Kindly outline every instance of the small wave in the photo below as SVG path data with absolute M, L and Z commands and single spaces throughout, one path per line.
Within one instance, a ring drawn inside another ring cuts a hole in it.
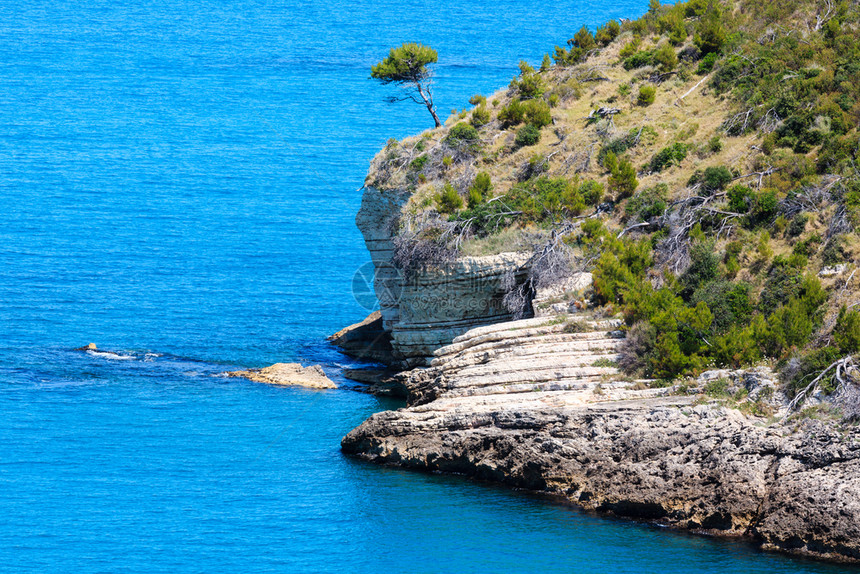
M 91 356 L 98 357 L 110 360 L 134 360 L 138 358 L 134 355 L 127 355 L 114 352 L 106 351 L 101 351 L 89 350 L 85 352 Z

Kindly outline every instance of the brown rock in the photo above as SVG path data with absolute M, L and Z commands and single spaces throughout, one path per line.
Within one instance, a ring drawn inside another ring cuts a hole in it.
M 243 377 L 256 382 L 278 385 L 292 385 L 318 389 L 330 389 L 337 388 L 336 384 L 326 377 L 325 373 L 319 365 L 304 367 L 295 363 L 278 363 L 271 366 L 259 369 L 252 369 L 229 372 L 226 374 L 231 377 Z
M 382 316 L 379 311 L 375 311 L 362 321 L 344 328 L 328 338 L 332 343 L 337 346 L 347 355 L 359 359 L 391 365 L 397 360 L 394 356 L 391 344 L 391 334 L 384 330 Z

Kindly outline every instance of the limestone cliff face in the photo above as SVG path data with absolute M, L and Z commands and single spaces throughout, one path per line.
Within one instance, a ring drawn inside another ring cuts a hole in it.
M 860 429 L 810 420 L 799 425 L 771 424 L 714 402 L 700 404 L 691 396 L 620 381 L 612 363 L 618 349 L 612 323 L 569 319 L 566 324 L 541 318 L 476 329 L 457 338 L 451 345 L 437 351 L 432 366 L 401 375 L 410 395 L 409 408 L 377 414 L 343 438 L 343 450 L 372 461 L 425 470 L 453 472 L 560 495 L 586 508 L 717 534 L 750 537 L 767 548 L 835 560 L 860 562 Z M 740 383 L 763 388 L 772 383 L 753 372 Z
M 462 257 L 441 267 L 413 273 L 408 279 L 392 262 L 394 252 L 393 237 L 396 232 L 403 205 L 409 199 L 409 194 L 396 190 L 381 190 L 367 186 L 364 191 L 361 208 L 356 217 L 356 223 L 363 236 L 375 267 L 374 287 L 380 304 L 383 328 L 390 334 L 393 353 L 409 366 L 421 364 L 437 349 L 449 343 L 457 336 L 474 327 L 509 320 L 511 316 L 502 303 L 503 296 L 502 279 L 509 271 L 518 269 L 528 260 L 529 254 L 509 253 L 484 257 Z

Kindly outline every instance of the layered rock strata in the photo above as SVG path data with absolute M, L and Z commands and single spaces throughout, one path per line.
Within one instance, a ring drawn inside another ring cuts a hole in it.
M 378 413 L 344 438 L 343 451 L 377 462 L 430 471 L 452 472 L 554 494 L 590 509 L 722 535 L 751 537 L 767 548 L 834 560 L 860 561 L 860 430 L 854 427 L 840 430 L 833 424 L 808 419 L 801 424 L 770 424 L 714 402 L 700 404 L 693 396 L 671 394 L 667 389 L 649 389 L 633 382 L 620 382 L 611 362 L 619 349 L 612 322 L 534 319 L 472 330 L 436 352 L 432 366 L 401 375 L 411 397 L 407 409 Z
M 514 271 L 514 280 L 521 280 L 527 271 L 523 267 L 530 254 L 508 253 L 483 257 L 463 257 L 439 267 L 415 272 L 407 276 L 393 264 L 394 243 L 402 208 L 410 195 L 396 190 L 382 190 L 367 186 L 363 192 L 362 205 L 356 217 L 356 223 L 363 236 L 373 264 L 373 285 L 380 307 L 382 329 L 390 334 L 393 353 L 403 366 L 422 365 L 435 349 L 447 344 L 455 337 L 474 327 L 512 319 L 504 304 L 504 277 Z

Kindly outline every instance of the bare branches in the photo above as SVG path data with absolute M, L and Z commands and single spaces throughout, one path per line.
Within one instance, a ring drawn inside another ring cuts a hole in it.
M 692 93 L 703 83 L 710 77 L 707 75 L 700 80 L 700 81 L 684 94 L 677 99 L 676 104 L 681 103 L 688 96 Z
M 678 275 L 687 267 L 689 260 L 689 233 L 698 224 L 708 223 L 716 229 L 715 237 L 729 236 L 734 229 L 734 221 L 744 216 L 742 214 L 728 211 L 714 207 L 715 202 L 725 197 L 726 193 L 722 192 L 709 196 L 694 195 L 671 203 L 657 222 L 669 228 L 669 235 L 659 244 L 658 251 L 661 255 L 662 262 L 666 264 L 671 272 Z
M 613 115 L 617 114 L 621 112 L 621 110 L 617 108 L 600 107 L 596 110 L 592 110 L 589 114 L 586 119 L 593 119 L 596 113 L 598 115 L 604 119 L 609 118 Z
M 823 8 L 820 8 L 816 16 L 816 22 L 813 29 L 814 31 L 818 31 L 829 21 L 835 16 L 833 3 L 832 0 L 825 0 Z
M 724 122 L 722 127 L 727 133 L 742 134 L 751 126 L 751 119 L 756 108 L 755 106 L 744 111 L 740 112 L 729 118 Z
M 603 65 L 597 65 L 586 68 L 580 66 L 575 68 L 567 77 L 566 79 L 574 78 L 577 82 L 584 83 L 602 81 L 609 81 L 609 78 L 600 74 L 600 71 L 609 68 L 609 66 Z
M 633 230 L 645 227 L 648 227 L 652 225 L 651 222 L 642 222 L 629 226 L 621 231 L 616 237 L 620 239 L 627 233 Z
M 752 177 L 758 177 L 758 182 L 757 187 L 761 188 L 763 182 L 763 178 L 776 172 L 781 171 L 782 168 L 774 168 L 770 165 L 768 168 L 762 171 L 758 172 L 752 172 L 748 174 L 743 175 L 732 178 L 732 181 L 735 181 Z
M 819 185 L 806 185 L 798 191 L 789 195 L 780 202 L 780 211 L 787 217 L 791 217 L 803 211 L 820 212 L 829 202 L 832 198 L 831 190 L 842 178 L 835 176 L 822 178 L 826 181 Z
M 665 81 L 670 77 L 677 74 L 677 71 L 672 71 L 670 72 L 660 73 L 656 73 L 650 76 L 648 79 L 649 82 L 659 85 Z
M 809 396 L 815 393 L 830 372 L 833 371 L 833 378 L 837 383 L 837 392 L 844 386 L 849 385 L 853 385 L 857 371 L 857 367 L 854 362 L 853 357 L 849 355 L 833 363 L 825 369 L 802 390 L 793 399 L 788 406 L 786 417 L 791 413 Z

